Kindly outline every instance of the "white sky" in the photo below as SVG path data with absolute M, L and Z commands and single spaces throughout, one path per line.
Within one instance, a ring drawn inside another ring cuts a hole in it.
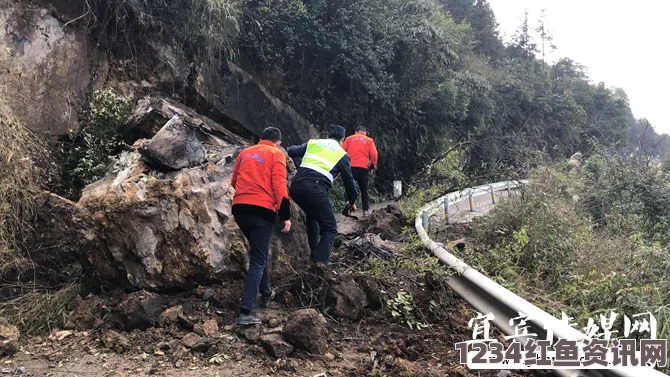
M 647 118 L 658 133 L 670 133 L 670 98 L 667 94 L 670 89 L 670 68 L 668 61 L 670 50 L 670 2 L 665 0 L 640 0 L 634 1 L 608 0 L 488 0 L 495 14 L 501 36 L 505 42 L 509 41 L 523 20 L 524 9 L 528 10 L 531 30 L 537 27 L 541 11 L 545 8 L 545 24 L 558 50 L 546 56 L 546 60 L 552 63 L 562 57 L 568 57 L 585 66 L 589 77 L 595 83 L 602 81 L 609 87 L 621 87 L 627 93 L 633 113 L 636 118 Z

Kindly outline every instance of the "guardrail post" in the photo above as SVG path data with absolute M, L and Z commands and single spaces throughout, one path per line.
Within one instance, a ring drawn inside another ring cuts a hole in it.
M 474 212 L 474 206 L 473 195 L 473 191 L 472 188 L 469 192 L 468 196 L 469 202 L 470 212 Z
M 393 181 L 393 194 L 395 199 L 399 198 L 402 194 L 402 181 Z
M 444 204 L 444 215 L 446 223 L 449 223 L 449 200 L 447 196 L 446 198 L 445 196 L 443 206 Z
M 490 185 L 489 187 L 491 198 L 492 204 L 496 205 L 495 201 L 495 197 L 494 192 L 493 185 Z
M 510 182 L 508 181 L 507 180 L 506 185 L 507 195 L 510 196 L 511 190 L 510 186 Z
M 422 222 L 424 229 L 428 230 L 429 220 L 429 215 L 428 211 L 424 210 L 422 214 Z

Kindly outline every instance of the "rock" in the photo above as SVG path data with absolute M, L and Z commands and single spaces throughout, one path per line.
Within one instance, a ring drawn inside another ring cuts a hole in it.
M 64 340 L 64 339 L 74 335 L 74 332 L 70 330 L 60 330 L 62 331 L 57 331 L 50 336 L 49 338 L 53 340 L 60 341 Z
M 128 338 L 113 330 L 109 330 L 103 336 L 102 340 L 105 346 L 120 353 L 129 350 L 131 346 L 131 344 Z
M 156 345 L 157 350 L 164 351 L 168 351 L 172 348 L 170 348 L 170 343 L 166 342 L 161 342 Z
M 144 330 L 152 326 L 158 322 L 159 317 L 163 311 L 160 296 L 154 293 L 150 293 L 145 291 L 138 291 L 130 294 L 119 304 L 115 311 L 118 318 L 123 329 L 127 331 L 138 329 Z
M 269 318 L 267 322 L 269 328 L 276 328 L 280 326 L 281 326 L 282 321 L 281 318 L 275 317 L 271 317 L 273 318 Z
M 183 346 L 189 349 L 195 349 L 202 346 L 204 342 L 202 337 L 194 333 L 188 333 L 182 338 L 181 343 Z
M 365 292 L 359 288 L 356 282 L 351 278 L 340 282 L 337 284 L 333 285 L 329 293 L 329 301 L 333 306 L 334 312 L 337 316 L 353 320 L 358 319 L 364 308 L 368 306 L 368 301 Z
M 18 343 L 20 339 L 20 333 L 17 327 L 5 322 L 4 320 L 0 319 L 0 356 L 11 356 L 17 351 L 18 347 Z
M 85 187 L 79 202 L 75 203 L 52 194 L 43 195 L 36 229 L 40 239 L 51 244 L 63 245 L 62 255 L 51 255 L 46 252 L 40 258 L 50 258 L 60 265 L 61 261 L 81 262 L 88 285 L 97 289 L 138 288 L 156 292 L 184 291 L 199 285 L 205 286 L 245 276 L 248 263 L 247 243 L 232 216 L 232 201 L 234 190 L 230 184 L 234 156 L 243 145 L 238 139 L 223 132 L 223 127 L 196 114 L 187 108 L 173 106 L 164 100 L 159 116 L 175 113 L 194 133 L 204 148 L 206 161 L 196 166 L 164 172 L 157 171 L 147 164 L 139 153 L 126 151 L 121 154 L 112 174 Z M 273 278 L 278 279 L 307 263 L 303 252 L 308 246 L 304 228 L 297 227 L 286 235 L 276 230 L 269 257 L 273 268 Z M 296 223 L 302 221 L 303 213 L 293 203 L 292 212 Z M 210 302 L 218 306 L 224 304 L 215 299 Z
M 204 301 L 208 301 L 212 299 L 215 299 L 216 295 L 216 294 L 215 290 L 210 287 L 207 287 L 203 293 L 202 297 Z
M 279 334 L 267 334 L 260 337 L 261 344 L 268 353 L 272 356 L 280 359 L 285 358 L 293 352 L 294 348 L 291 344 L 287 343 Z
M 140 143 L 138 150 L 149 166 L 162 171 L 173 170 L 177 170 L 198 165 L 205 160 L 205 149 L 196 136 L 194 129 L 184 124 L 182 120 L 177 114 L 168 121 L 154 137 L 149 140 Z
M 220 114 L 233 121 L 239 126 L 236 133 L 245 130 L 259 136 L 264 128 L 271 125 L 278 127 L 282 130 L 285 145 L 301 143 L 319 135 L 314 126 L 292 108 L 273 95 L 250 74 L 232 62 L 227 63 L 227 72 L 222 72 L 218 67 L 214 70 L 200 66 L 195 86 L 197 98 L 192 101 L 211 106 Z
M 87 224 L 93 227 L 81 231 L 78 240 L 84 240 L 78 247 L 92 274 L 93 285 L 113 288 L 131 286 L 159 292 L 191 289 L 198 285 L 209 285 L 245 275 L 248 263 L 247 242 L 232 216 L 232 201 L 234 190 L 229 183 L 233 165 L 222 160 L 218 163 L 208 162 L 198 166 L 165 173 L 154 172 L 137 153 L 127 153 L 121 160 L 118 172 L 86 187 L 73 215 L 78 218 L 91 219 L 71 226 Z M 276 279 L 307 262 L 302 251 L 308 248 L 305 229 L 296 229 L 287 235 L 276 229 L 269 259 L 273 264 L 273 274 Z M 293 204 L 294 221 L 300 221 L 302 216 L 297 206 Z M 220 145 L 231 146 L 218 138 Z
M 171 307 L 163 311 L 160 315 L 158 319 L 158 325 L 162 327 L 167 325 L 171 325 L 177 323 L 179 317 L 183 315 L 183 308 L 181 304 L 177 306 Z
M 255 343 L 259 341 L 262 334 L 262 330 L 261 326 L 241 326 L 243 327 L 238 327 L 237 332 L 242 337 L 250 342 Z
M 356 277 L 356 281 L 358 285 L 365 293 L 368 303 L 368 307 L 373 310 L 378 310 L 382 308 L 383 302 L 383 296 L 380 285 L 374 278 L 369 276 L 362 275 Z
M 90 296 L 85 299 L 79 296 L 76 296 L 72 304 L 72 311 L 70 315 L 66 317 L 66 320 L 64 324 L 64 329 L 71 330 L 81 330 L 94 328 L 97 319 L 96 314 L 98 308 L 101 304 L 100 299 L 94 296 Z
M 206 321 L 202 324 L 202 329 L 205 337 L 213 337 L 218 334 L 219 330 L 217 321 L 215 319 L 211 319 Z
M 127 143 L 131 144 L 140 138 L 153 138 L 167 122 L 175 116 L 179 117 L 184 124 L 196 130 L 196 135 L 207 151 L 207 160 L 215 163 L 227 157 L 231 157 L 239 147 L 244 145 L 248 142 L 226 128 L 207 117 L 199 114 L 192 109 L 170 99 L 158 96 L 146 96 L 139 101 L 122 132 Z
M 196 327 L 191 319 L 183 315 L 179 315 L 177 319 L 177 323 L 178 322 L 180 326 L 189 331 L 194 331 L 195 327 Z
M 20 122 L 37 133 L 47 133 L 53 135 L 66 135 L 72 130 L 77 130 L 77 114 L 87 102 L 89 92 L 88 88 L 93 79 L 92 74 L 95 70 L 96 50 L 90 48 L 88 36 L 85 32 L 71 26 L 64 28 L 63 23 L 48 13 L 42 16 L 42 9 L 29 2 L 17 7 L 4 7 L 0 14 L 0 58 L 3 63 L 0 78 L 0 93 L 3 93 L 3 102 Z M 75 13 L 80 15 L 88 11 L 82 2 Z
M 294 346 L 315 354 L 322 354 L 326 351 L 327 345 L 328 331 L 326 327 L 327 323 L 324 317 L 320 313 L 313 309 L 302 309 L 295 312 L 288 318 L 287 322 L 283 328 L 282 335 L 285 340 Z
M 180 363 L 180 360 L 189 357 L 190 355 L 189 349 L 183 346 L 179 346 L 172 354 L 173 358 L 177 360 L 176 364 L 175 362 L 175 367 L 179 368 L 178 363 Z
M 215 342 L 211 339 L 202 337 L 194 333 L 187 333 L 181 340 L 181 345 L 192 351 L 197 352 L 204 352 L 208 350 Z

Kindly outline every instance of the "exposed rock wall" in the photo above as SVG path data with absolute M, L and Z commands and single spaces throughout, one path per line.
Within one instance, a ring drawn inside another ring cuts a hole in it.
M 89 48 L 86 34 L 81 30 L 72 26 L 63 27 L 64 23 L 53 16 L 49 9 L 31 5 L 27 2 L 0 0 L 0 43 L 0 98 L 11 110 L 14 116 L 30 129 L 55 135 L 67 134 L 70 129 L 76 129 L 78 112 L 86 102 L 89 86 L 93 79 L 91 72 L 96 58 Z

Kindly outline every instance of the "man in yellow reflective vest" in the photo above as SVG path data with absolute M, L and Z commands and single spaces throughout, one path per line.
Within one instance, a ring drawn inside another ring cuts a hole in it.
M 299 205 L 306 214 L 307 230 L 312 262 L 321 267 L 328 264 L 332 247 L 337 235 L 337 225 L 329 194 L 333 181 L 341 174 L 343 179 L 348 201 L 352 210 L 356 210 L 355 203 L 357 196 L 355 184 L 350 165 L 350 158 L 341 146 L 347 133 L 343 127 L 336 125 L 331 128 L 327 139 L 312 139 L 302 145 L 290 146 L 285 149 L 291 158 L 301 157 L 302 161 L 292 181 L 289 193 L 293 201 Z

